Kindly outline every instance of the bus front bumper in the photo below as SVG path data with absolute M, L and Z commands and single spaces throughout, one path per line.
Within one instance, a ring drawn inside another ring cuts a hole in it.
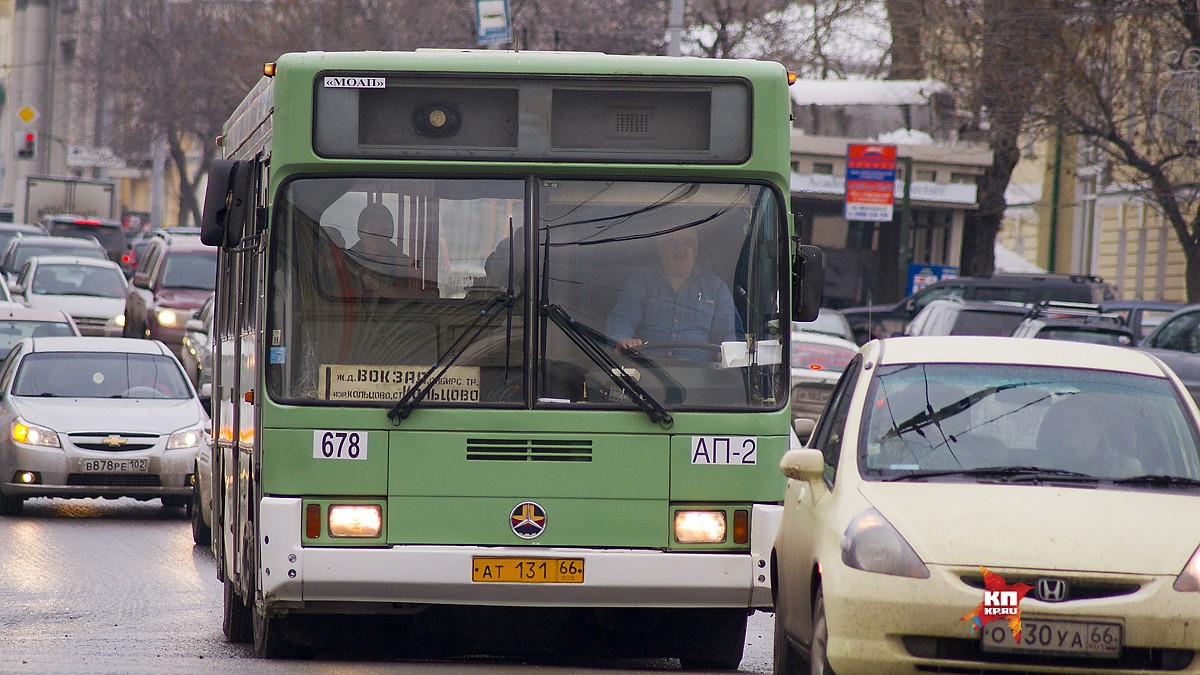
M 289 498 L 265 498 L 260 502 L 261 588 L 264 608 L 321 610 L 321 606 L 365 602 L 380 605 L 442 604 L 545 607 L 727 608 L 768 609 L 771 605 L 769 558 L 780 516 L 778 506 L 755 506 L 750 553 L 686 553 L 636 549 L 608 549 L 411 545 L 370 548 L 306 548 L 301 545 L 301 500 Z M 584 559 L 585 570 L 583 583 L 504 583 L 471 581 L 475 557 Z

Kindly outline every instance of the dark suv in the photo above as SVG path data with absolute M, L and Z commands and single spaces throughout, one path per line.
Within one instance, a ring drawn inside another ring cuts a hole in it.
M 162 340 L 175 354 L 179 351 L 186 328 L 186 322 L 215 290 L 217 254 L 215 249 L 201 243 L 197 235 L 183 235 L 162 233 L 152 238 L 132 279 L 125 305 L 125 336 Z
M 1096 303 L 1117 298 L 1117 289 L 1096 276 L 1065 274 L 1034 273 L 999 273 L 987 276 L 946 279 L 930 285 L 893 305 L 841 309 L 854 331 L 856 340 L 860 345 L 872 338 L 887 337 L 903 333 L 907 325 L 926 305 L 938 298 L 957 297 L 967 300 L 982 300 L 1024 303 L 1036 303 L 1049 300 L 1090 303 Z
M 127 248 L 124 230 L 120 222 L 116 220 L 68 215 L 48 215 L 43 217 L 42 224 L 51 235 L 81 238 L 92 238 L 99 242 L 111 260 L 119 264 Z

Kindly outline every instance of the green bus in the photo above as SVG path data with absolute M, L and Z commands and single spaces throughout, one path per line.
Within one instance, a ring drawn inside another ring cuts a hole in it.
M 202 240 L 220 248 L 215 316 L 213 545 L 224 590 L 223 630 L 230 641 L 251 641 L 262 658 L 300 654 L 315 648 L 329 615 L 395 614 L 400 625 L 427 612 L 560 613 L 576 635 L 608 635 L 631 656 L 678 657 L 688 667 L 737 668 L 749 612 L 772 606 L 769 559 L 785 487 L 777 464 L 789 446 L 788 367 L 790 320 L 814 318 L 820 298 L 820 251 L 795 242 L 789 210 L 789 75 L 780 64 L 754 61 L 527 52 L 418 50 L 413 52 L 283 54 L 241 103 L 223 129 L 205 197 Z

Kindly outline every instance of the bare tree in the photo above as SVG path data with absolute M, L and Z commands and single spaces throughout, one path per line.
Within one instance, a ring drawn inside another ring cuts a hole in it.
M 922 38 L 927 74 L 950 85 L 965 119 L 960 130 L 963 138 L 984 141 L 993 152 L 993 164 L 985 170 L 978 183 L 978 209 L 968 215 L 964 234 L 962 266 L 963 274 L 985 274 L 994 271 L 994 244 L 1006 210 L 1005 192 L 1020 156 L 1020 135 L 1031 127 L 1033 110 L 1043 97 L 1057 95 L 1046 83 L 1052 64 L 1052 40 L 1073 10 L 1069 0 L 889 0 L 889 10 L 907 18 L 899 29 L 908 31 L 909 17 L 919 14 L 925 19 Z M 894 35 L 899 28 L 893 23 Z
M 1038 110 L 1047 123 L 1057 125 L 1065 134 L 1087 138 L 1114 163 L 1114 179 L 1158 206 L 1186 255 L 1186 287 L 1189 302 L 1200 302 L 1200 174 L 1196 170 L 1200 147 L 1200 0 L 1089 0 L 1054 37 L 1055 77 L 1048 83 L 1055 96 L 1045 98 Z
M 511 9 L 513 26 L 520 49 L 531 49 L 565 51 L 594 51 L 615 54 L 664 54 L 667 25 L 667 0 L 512 0 Z

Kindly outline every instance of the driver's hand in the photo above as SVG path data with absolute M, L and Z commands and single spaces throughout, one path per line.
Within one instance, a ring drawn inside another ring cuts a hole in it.
M 643 341 L 637 338 L 631 338 L 616 342 L 616 348 L 618 351 L 622 351 L 642 345 Z

